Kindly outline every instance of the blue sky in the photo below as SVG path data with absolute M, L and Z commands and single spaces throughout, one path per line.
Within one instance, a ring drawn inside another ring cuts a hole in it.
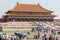
M 55 18 L 59 18 L 60 20 L 60 0 L 0 0 L 0 16 L 1 18 L 3 14 L 7 11 L 15 6 L 17 2 L 24 4 L 38 4 L 38 3 L 43 7 L 49 10 L 50 10 L 54 11 L 54 14 L 58 16 Z

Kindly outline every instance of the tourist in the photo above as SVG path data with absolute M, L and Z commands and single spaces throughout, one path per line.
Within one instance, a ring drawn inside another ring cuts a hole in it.
M 42 36 L 42 40 L 45 40 L 45 34 L 43 32 Z
M 40 35 L 40 34 L 39 31 L 37 36 L 39 39 Z
M 9 36 L 8 40 L 11 40 L 11 36 Z
M 51 40 L 55 40 L 55 36 L 54 38 L 53 36 Z
M 52 38 L 52 35 L 50 33 L 49 40 L 53 39 Z
M 56 39 L 57 40 L 59 40 L 57 36 Z
M 31 31 L 34 32 L 35 30 L 33 27 Z
M 1 36 L 0 35 L 0 40 L 2 40 Z
M 27 39 L 29 39 L 30 33 L 31 32 L 27 32 Z
M 6 33 L 5 35 L 5 39 L 8 39 L 8 35 Z
M 35 34 L 34 37 L 34 39 L 37 39 L 37 34 Z
M 30 32 L 27 32 L 28 35 L 30 35 Z
M 36 39 L 36 36 L 34 34 L 34 39 Z
M 44 38 L 45 36 L 45 40 L 47 40 L 46 35 L 45 33 Z
M 11 36 L 11 40 L 13 40 L 12 34 Z

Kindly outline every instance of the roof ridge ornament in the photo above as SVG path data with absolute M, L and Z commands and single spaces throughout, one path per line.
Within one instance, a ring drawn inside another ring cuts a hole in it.
M 16 3 L 19 4 L 19 2 Z
M 38 5 L 40 5 L 39 2 Z

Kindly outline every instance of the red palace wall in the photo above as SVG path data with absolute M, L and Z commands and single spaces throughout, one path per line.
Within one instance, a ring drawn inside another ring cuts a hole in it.
M 54 22 L 60 22 L 60 19 L 54 19 Z
M 43 19 L 31 19 L 25 18 L 27 19 L 19 18 L 21 19 L 18 18 L 14 19 L 8 18 L 10 19 L 0 18 L 0 22 L 6 22 L 17 21 L 15 22 L 24 21 L 49 21 L 50 22 L 54 20 L 55 19 L 47 19 L 49 20 Z
M 6 22 L 6 19 L 2 18 L 0 18 L 0 22 Z

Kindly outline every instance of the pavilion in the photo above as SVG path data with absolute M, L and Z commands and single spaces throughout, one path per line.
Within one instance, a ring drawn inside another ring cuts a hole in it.
M 11 9 L 6 12 L 3 16 L 3 17 L 7 22 L 10 21 L 8 22 L 13 21 L 17 21 L 15 22 L 20 21 L 53 21 L 55 19 L 53 18 L 57 16 L 53 14 L 52 15 L 53 11 L 48 10 L 44 8 L 39 4 L 19 4 L 17 1 L 17 4 Z

